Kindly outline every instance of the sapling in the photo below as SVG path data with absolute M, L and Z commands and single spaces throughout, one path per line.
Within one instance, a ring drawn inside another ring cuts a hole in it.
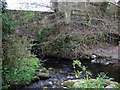
M 74 60 L 73 62 L 73 66 L 76 78 L 80 77 L 83 71 L 84 73 L 85 71 L 86 77 L 86 78 L 90 78 L 92 75 L 89 71 L 85 70 L 88 68 L 85 66 L 80 64 L 82 63 L 78 60 Z M 76 69 L 76 64 L 80 69 L 81 67 L 82 71 Z

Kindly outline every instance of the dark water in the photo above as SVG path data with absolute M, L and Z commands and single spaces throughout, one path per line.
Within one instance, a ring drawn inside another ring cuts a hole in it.
M 91 71 L 94 77 L 98 76 L 99 73 L 102 72 L 106 73 L 108 77 L 113 78 L 114 78 L 114 81 L 116 81 L 120 83 L 120 65 L 110 65 L 106 66 L 98 64 L 92 64 L 87 62 L 83 62 L 84 65 L 87 66 L 89 71 Z
M 49 79 L 45 80 L 41 80 L 37 82 L 32 84 L 29 86 L 26 87 L 29 88 L 41 88 L 45 87 L 60 88 L 64 88 L 61 85 L 63 82 L 69 79 L 73 79 L 75 78 L 74 71 L 72 65 L 73 61 L 71 60 L 63 59 L 51 58 L 48 58 L 44 59 L 44 67 L 48 68 L 46 69 L 51 68 L 55 69 L 54 70 L 53 72 L 49 72 L 52 77 Z M 83 65 L 87 66 L 87 70 L 89 71 L 93 74 L 93 78 L 97 77 L 100 72 L 104 72 L 108 74 L 106 75 L 110 77 L 110 78 L 114 78 L 115 81 L 120 82 L 120 66 L 116 66 L 112 65 L 105 66 L 97 64 L 91 64 L 90 61 L 84 60 L 85 61 L 81 61 Z M 81 78 L 85 76 L 83 72 L 83 76 L 82 74 Z

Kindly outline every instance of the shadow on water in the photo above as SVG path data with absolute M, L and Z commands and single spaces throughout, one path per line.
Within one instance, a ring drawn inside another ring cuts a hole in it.
M 101 71 L 102 72 L 106 73 L 108 77 L 113 78 L 114 78 L 114 80 L 120 83 L 120 71 L 119 73 L 120 69 L 120 65 L 110 65 L 106 66 L 98 64 L 92 64 L 88 62 L 83 62 L 82 61 L 83 65 L 87 66 L 89 71 L 92 72 L 93 76 L 93 77 L 97 77 L 98 75 L 98 73 L 99 75 Z
M 82 65 L 85 65 L 86 66 L 88 71 L 90 71 L 93 75 L 93 77 L 97 77 L 100 72 L 108 73 L 107 74 L 107 76 L 111 77 L 109 78 L 114 78 L 115 81 L 120 82 L 120 71 L 119 73 L 120 69 L 120 65 L 110 65 L 106 66 L 98 64 L 93 64 L 89 62 L 91 61 L 85 60 L 81 60 Z M 56 69 L 60 69 L 64 71 L 68 71 L 68 73 L 75 73 L 73 71 L 73 67 L 72 66 L 73 60 L 56 59 L 52 58 L 49 58 L 45 59 L 44 67 L 45 66 L 46 68 L 50 68 L 51 67 Z
M 54 87 L 61 88 L 62 86 L 61 84 L 65 81 L 69 79 L 73 79 L 75 78 L 74 71 L 72 66 L 73 60 L 62 59 L 54 58 L 46 58 L 42 61 L 44 61 L 44 67 L 48 68 L 47 69 L 51 68 L 55 69 L 55 71 L 50 73 L 51 77 L 50 79 L 44 80 L 39 80 L 38 82 L 34 83 L 27 87 L 28 88 L 34 87 L 35 88 L 42 88 L 47 86 L 48 87 Z M 110 78 L 114 78 L 115 81 L 120 82 L 120 66 L 111 65 L 105 66 L 97 64 L 91 64 L 90 61 L 84 60 L 81 61 L 81 63 L 86 66 L 87 66 L 87 70 L 91 72 L 93 74 L 93 78 L 97 77 L 100 72 L 104 72 L 108 74 L 106 75 L 110 77 Z M 82 75 L 83 77 L 85 76 L 83 75 Z

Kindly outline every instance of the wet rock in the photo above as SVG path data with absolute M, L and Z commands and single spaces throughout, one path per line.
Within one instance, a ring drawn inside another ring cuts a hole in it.
M 65 70 L 64 72 L 61 68 L 59 71 L 61 73 L 65 73 Z
M 81 82 L 77 82 L 72 86 L 75 88 L 79 87 L 80 83 Z
M 72 86 L 75 87 L 80 87 L 78 86 L 82 83 L 86 83 L 85 82 L 82 78 L 81 80 L 74 82 L 76 83 Z
M 113 84 L 111 84 L 105 87 L 106 88 L 114 88 L 118 86 L 114 84 Z
M 104 88 L 115 88 L 113 86 L 109 85 Z
M 53 84 L 52 88 L 56 88 L 55 84 L 54 86 Z
M 106 66 L 110 64 L 110 62 L 108 61 L 101 61 L 103 60 L 99 61 L 95 59 L 90 62 L 93 64 L 100 64 Z
M 91 61 L 92 64 L 98 63 L 96 61 L 96 59 L 92 60 Z
M 81 54 L 79 58 L 82 59 L 90 59 L 92 57 L 89 55 L 83 54 L 82 56 Z
M 52 83 L 57 86 L 61 86 L 63 82 L 62 80 L 57 80 Z
M 66 87 L 62 87 L 63 89 L 64 90 L 70 90 L 70 89 Z
M 47 87 L 43 87 L 43 90 L 49 90 L 49 88 Z
M 47 87 L 51 87 L 53 85 L 52 81 L 50 81 L 46 83 L 46 85 Z
M 97 55 L 91 55 L 91 59 L 96 59 L 97 57 Z
M 51 78 L 51 76 L 47 73 L 40 73 L 37 75 L 41 80 L 45 80 Z
M 110 58 L 101 57 L 101 58 L 91 60 L 91 63 L 94 64 L 100 64 L 106 66 L 115 64 L 119 64 L 119 60 Z
M 42 69 L 38 69 L 37 72 L 46 72 L 48 70 L 45 68 L 40 68 Z
M 67 76 L 67 79 L 73 80 L 71 79 L 76 79 L 76 77 L 72 76 Z
M 109 66 L 110 62 L 104 62 L 103 65 L 107 66 L 108 64 Z

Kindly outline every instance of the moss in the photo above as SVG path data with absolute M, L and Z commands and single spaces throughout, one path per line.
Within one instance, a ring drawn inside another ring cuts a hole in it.
M 47 69 L 46 68 L 42 68 L 41 71 L 42 72 L 46 72 Z
M 63 86 L 68 87 L 73 87 L 73 86 L 75 82 L 71 80 L 69 80 L 65 82 L 64 81 Z
M 45 80 L 51 78 L 51 76 L 47 73 L 40 73 L 36 75 L 42 80 Z
M 38 81 L 40 78 L 37 76 L 35 76 L 33 77 L 35 81 Z
M 52 68 L 48 68 L 49 71 L 54 71 L 54 69 Z

